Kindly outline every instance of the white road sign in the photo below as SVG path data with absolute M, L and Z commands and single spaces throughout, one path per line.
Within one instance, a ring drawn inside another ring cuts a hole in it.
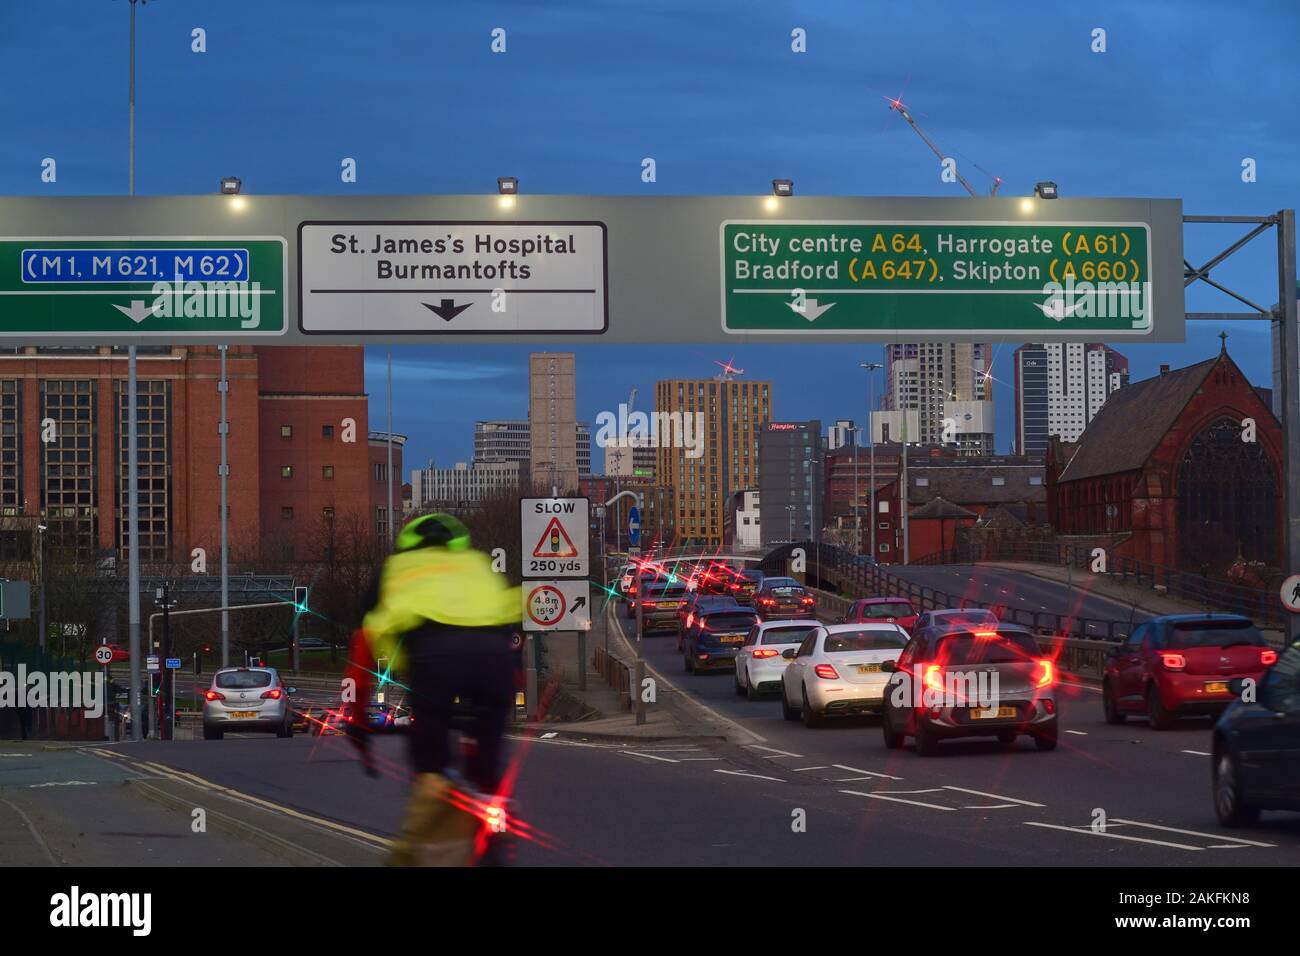
M 523 585 L 524 608 L 523 613 L 525 631 L 577 631 L 590 629 L 590 584 L 585 580 L 557 580 L 543 581 L 525 581 Z
M 1294 613 L 1300 613 L 1300 574 L 1290 576 L 1283 581 L 1280 590 L 1280 594 L 1283 605 L 1290 611 Z
M 299 327 L 304 334 L 350 332 L 371 334 L 602 333 L 608 328 L 606 230 L 602 222 L 448 221 L 304 221 L 299 228 Z
M 523 578 L 552 577 L 586 578 L 589 574 L 589 500 L 585 497 L 571 498 L 521 498 L 521 520 L 522 574 Z
M 95 648 L 94 654 L 96 662 L 105 666 L 111 663 L 113 654 L 112 649 L 106 645 L 101 645 Z

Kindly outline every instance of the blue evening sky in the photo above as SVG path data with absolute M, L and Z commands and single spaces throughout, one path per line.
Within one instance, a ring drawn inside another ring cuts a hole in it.
M 1049 2 L 598 0 L 487 2 L 420 0 L 150 0 L 138 22 L 137 191 L 144 194 L 209 193 L 222 175 L 238 174 L 253 194 L 491 192 L 498 174 L 517 175 L 524 193 L 671 194 L 762 193 L 773 176 L 790 176 L 801 194 L 958 196 L 959 186 L 939 182 L 937 163 L 912 131 L 888 110 L 884 97 L 902 92 L 920 122 L 979 187 L 988 183 L 973 163 L 1004 177 L 1003 195 L 1028 195 L 1036 180 L 1053 179 L 1070 196 L 1181 197 L 1188 214 L 1265 214 L 1297 204 L 1300 181 L 1300 2 L 1229 3 L 1200 0 Z M 127 1 L 120 0 L 0 0 L 0 193 L 24 195 L 114 194 L 126 192 Z M 578 346 L 579 415 L 590 420 L 638 388 L 638 407 L 649 408 L 656 378 L 711 375 L 722 358 L 774 383 L 774 411 L 782 419 L 863 417 L 868 401 L 860 361 L 880 358 L 878 346 L 622 347 Z M 407 464 L 469 459 L 473 419 L 526 415 L 526 347 L 394 347 L 395 428 L 411 435 Z M 1220 324 L 1197 323 L 1180 346 L 1123 346 L 1137 379 L 1214 354 Z M 1272 238 L 1265 236 L 1214 275 L 1267 307 L 1276 300 Z M 1229 349 L 1254 382 L 1271 384 L 1267 324 L 1252 321 L 1229 326 Z M 998 448 L 1010 444 L 1013 416 L 1009 344 L 995 358 Z M 1189 229 L 1186 254 L 1197 263 L 1220 251 L 1244 226 Z M 366 358 L 373 426 L 383 427 L 385 349 L 371 347 Z M 1189 311 L 1233 310 L 1232 300 L 1199 290 L 1188 295 Z M 338 164 L 345 155 L 358 159 L 358 183 L 341 184 Z M 50 155 L 60 161 L 57 184 L 40 183 L 40 161 Z M 658 182 L 640 182 L 641 158 L 657 159 Z M 507 53 L 490 53 L 490 30 L 507 30 Z M 790 31 L 807 30 L 808 53 L 791 53 Z M 189 50 L 194 27 L 207 30 L 208 53 Z M 1257 162 L 1258 182 L 1243 183 L 1240 165 L 1247 156 Z M 1107 53 L 1089 50 L 1096 26 L 1107 32 Z

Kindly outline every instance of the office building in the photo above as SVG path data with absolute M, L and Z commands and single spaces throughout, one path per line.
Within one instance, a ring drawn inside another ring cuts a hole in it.
M 427 511 L 440 509 L 463 510 L 495 494 L 520 492 L 526 485 L 527 463 L 520 460 L 465 463 L 460 461 L 450 468 L 435 468 L 431 463 L 425 468 L 411 470 L 411 488 L 412 510 Z
M 994 424 L 992 376 L 992 346 L 985 343 L 922 343 L 885 346 L 885 386 L 880 409 L 872 412 L 871 428 L 875 442 L 904 441 L 910 443 L 955 445 L 965 455 L 990 454 L 994 451 Z
M 760 433 L 759 448 L 759 502 L 761 521 L 761 539 L 764 546 L 820 538 L 824 498 L 822 432 L 820 420 L 802 422 L 768 422 Z
M 838 420 L 827 429 L 826 451 L 831 451 L 856 445 L 857 441 L 856 431 L 852 420 Z
M 1016 418 L 1015 451 L 1023 454 L 1044 455 L 1050 435 L 1069 443 L 1076 442 L 1110 395 L 1128 383 L 1128 359 L 1104 344 L 1051 343 L 1023 345 L 1014 353 Z
M 534 352 L 529 356 L 529 406 L 530 446 L 529 469 L 532 481 L 539 487 L 554 488 L 560 493 L 577 489 L 580 476 L 578 445 L 579 430 L 576 415 L 576 368 L 574 352 Z M 587 468 L 590 472 L 590 447 L 588 442 Z

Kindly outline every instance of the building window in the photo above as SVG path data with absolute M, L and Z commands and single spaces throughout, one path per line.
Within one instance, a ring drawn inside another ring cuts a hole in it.
M 998 487 L 1005 486 L 1006 482 L 1004 477 L 1000 476 L 993 476 L 991 480 L 994 487 Z
M 322 465 L 322 478 L 327 480 L 334 479 L 334 466 L 330 465 Z
M 331 506 L 325 506 L 322 510 L 322 516 L 328 520 L 333 520 L 335 513 L 335 509 Z
M 918 487 L 926 487 L 929 485 L 929 481 L 927 477 L 921 477 L 919 476 L 915 478 L 915 485 Z
M 280 427 L 280 433 L 282 438 L 288 439 L 292 437 L 292 425 L 282 424 Z
M 885 543 L 881 543 L 878 547 L 879 552 L 884 553 L 889 552 L 890 548 L 889 544 Z
M 289 506 L 281 506 L 281 518 L 287 520 L 291 520 L 294 514 L 293 507 Z
M 165 560 L 169 552 L 170 538 L 169 518 L 170 506 L 169 444 L 170 424 L 170 381 L 160 379 L 137 382 L 138 442 L 138 489 L 140 554 L 143 560 Z M 125 381 L 115 380 L 119 465 L 116 475 L 116 496 L 118 504 L 117 539 L 121 554 L 126 555 L 129 532 L 127 518 L 129 461 L 127 457 L 129 430 L 126 426 L 129 400 Z
M 288 479 L 293 477 L 293 465 L 283 465 L 280 470 L 281 478 Z
M 322 438 L 327 439 L 332 439 L 334 435 L 334 426 L 331 424 L 322 425 Z
M 384 482 L 387 477 L 387 467 L 386 463 L 376 463 L 374 467 L 374 480 L 377 482 Z

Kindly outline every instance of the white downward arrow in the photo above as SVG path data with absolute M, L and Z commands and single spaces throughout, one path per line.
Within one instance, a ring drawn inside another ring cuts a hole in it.
M 134 322 L 139 323 L 153 314 L 153 305 L 146 306 L 144 300 L 132 300 L 129 307 L 116 304 L 113 304 L 116 309 L 133 320 Z
M 796 302 L 786 303 L 793 311 L 801 315 L 810 322 L 814 321 L 823 314 L 833 307 L 836 303 L 832 302 L 821 306 L 816 299 L 810 298 L 804 299 L 804 306 L 801 310 Z
M 1046 316 L 1059 322 L 1072 316 L 1079 306 L 1080 302 L 1066 303 L 1064 299 L 1054 297 L 1043 303 L 1033 302 Z

